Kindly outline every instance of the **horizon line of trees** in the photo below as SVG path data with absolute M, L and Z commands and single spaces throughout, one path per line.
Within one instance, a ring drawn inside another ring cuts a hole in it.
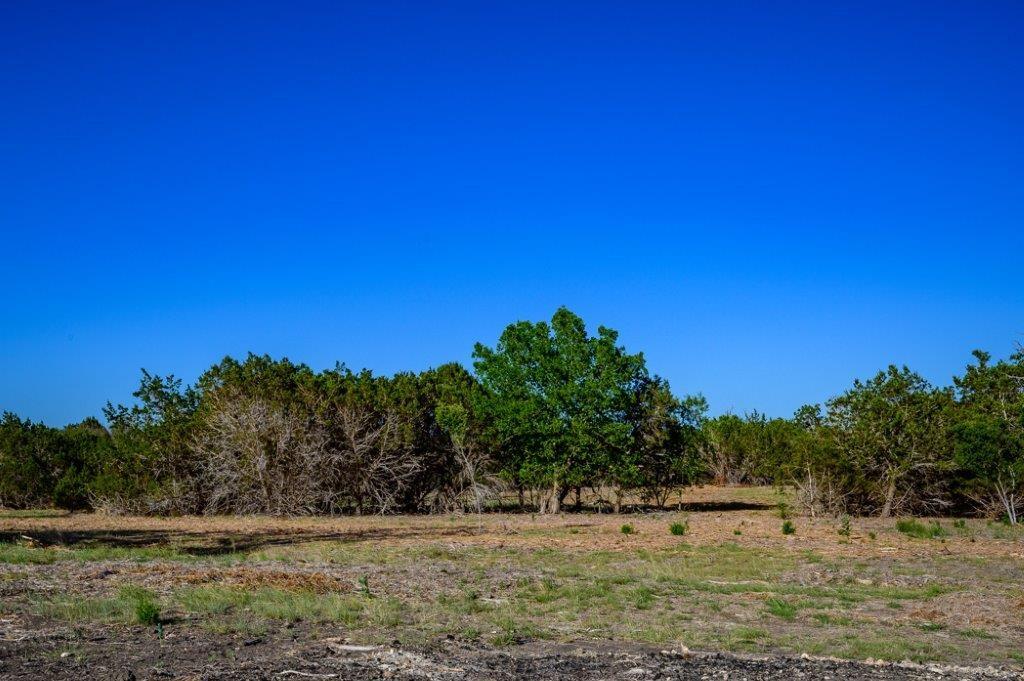
M 999 362 L 982 350 L 949 387 L 934 386 L 907 367 L 891 366 L 820 405 L 801 406 L 791 418 L 769 418 L 759 413 L 711 417 L 701 394 L 676 396 L 665 379 L 649 372 L 643 355 L 626 352 L 615 331 L 602 326 L 589 335 L 582 319 L 563 307 L 547 322 L 509 324 L 493 347 L 476 344 L 472 371 L 454 362 L 421 372 L 380 376 L 339 365 L 319 373 L 304 365 L 252 354 L 242 361 L 227 357 L 201 375 L 194 385 L 144 371 L 132 403 L 105 405 L 106 426 L 94 417 L 64 428 L 51 428 L 5 412 L 0 420 L 0 508 L 54 507 L 146 514 L 318 514 L 481 511 L 510 496 L 522 507 L 555 514 L 585 490 L 617 513 L 628 495 L 660 508 L 686 486 L 707 482 L 791 486 L 807 514 L 874 514 L 979 513 L 1017 523 L 1024 501 L 1024 347 Z

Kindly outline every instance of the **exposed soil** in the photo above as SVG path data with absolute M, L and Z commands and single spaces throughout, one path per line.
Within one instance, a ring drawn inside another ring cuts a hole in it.
M 603 679 L 744 679 L 753 680 L 834 679 L 896 681 L 906 679 L 1023 679 L 1022 673 L 990 667 L 978 668 L 902 664 L 862 663 L 803 657 L 752 657 L 645 648 L 640 646 L 587 644 L 570 646 L 536 643 L 500 650 L 442 641 L 428 648 L 412 650 L 396 646 L 354 646 L 335 638 L 303 640 L 301 634 L 246 640 L 181 632 L 162 639 L 113 636 L 103 631 L 82 631 L 73 636 L 0 643 L 0 679 L 144 681 L 150 679 L 228 680 L 379 679 L 570 679 L 580 681 Z
M 686 491 L 684 510 L 658 513 L 569 513 L 556 517 L 510 514 L 344 518 L 128 518 L 89 514 L 0 517 L 0 544 L 15 550 L 0 562 L 0 678 L 5 679 L 486 679 L 819 679 L 1024 679 L 1024 534 L 979 520 L 941 521 L 946 533 L 939 539 L 916 539 L 897 532 L 891 519 L 854 519 L 847 534 L 834 519 L 795 517 L 796 535 L 782 535 L 773 490 L 706 488 Z M 98 613 L 54 613 L 46 604 L 113 598 L 126 586 L 145 588 L 161 601 L 162 637 L 148 627 Z M 182 592 L 205 588 L 308 595 L 304 613 L 268 613 L 235 602 L 218 611 L 183 606 Z M 801 652 L 955 663 L 963 667 L 850 662 L 800 656 Z M 360 605 L 353 611 L 315 615 L 315 602 L 341 597 L 379 606 L 395 603 L 395 614 Z M 682 643 L 694 648 L 758 653 L 769 657 L 680 652 Z M 669 522 L 687 521 L 685 538 L 668 533 Z

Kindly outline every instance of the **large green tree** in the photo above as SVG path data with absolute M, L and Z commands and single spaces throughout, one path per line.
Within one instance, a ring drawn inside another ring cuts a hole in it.
M 18 418 L 9 412 L 0 416 L 0 506 L 20 508 L 51 505 L 70 510 L 89 509 L 104 471 L 112 455 L 110 434 L 96 418 L 88 418 L 80 423 L 58 429 Z
M 104 504 L 121 511 L 144 512 L 196 512 L 200 507 L 190 502 L 182 508 L 166 501 L 183 497 L 179 492 L 183 483 L 199 474 L 191 452 L 201 392 L 171 375 L 165 377 L 150 373 L 143 369 L 139 387 L 133 394 L 135 401 L 129 405 L 108 403 L 103 411 L 113 440 L 112 455 L 104 464 L 97 494 Z
M 548 487 L 544 510 L 558 512 L 565 496 L 572 487 L 589 484 L 615 468 L 631 451 L 633 429 L 627 415 L 640 382 L 648 377 L 643 354 L 630 354 L 619 344 L 617 331 L 601 326 L 595 336 L 589 335 L 581 318 L 563 307 L 555 313 L 550 323 L 521 321 L 506 327 L 494 349 L 478 343 L 474 350 L 475 368 L 487 395 L 482 408 L 506 454 L 506 471 L 517 483 Z
M 989 353 L 978 350 L 973 353 L 978 363 L 967 367 L 963 376 L 954 379 L 960 398 L 960 408 L 957 421 L 953 428 L 956 462 L 968 476 L 967 491 L 990 505 L 1000 506 L 1012 525 L 1018 522 L 1020 505 L 1024 502 L 1024 350 L 1016 352 L 1009 360 L 992 363 Z
M 905 367 L 890 366 L 868 381 L 855 381 L 854 386 L 828 403 L 827 422 L 835 438 L 838 455 L 860 471 L 863 494 L 860 500 L 850 498 L 851 502 L 885 517 L 898 513 L 926 509 L 942 501 L 952 462 L 948 433 L 952 412 L 952 390 L 933 387 L 918 374 Z
M 632 487 L 639 488 L 645 500 L 663 508 L 671 492 L 693 483 L 707 471 L 703 455 L 705 441 L 702 427 L 707 409 L 707 401 L 701 395 L 678 398 L 673 394 L 667 381 L 657 376 L 640 381 L 629 416 L 633 429 L 633 440 L 630 450 L 612 470 L 617 489 Z M 615 511 L 619 510 L 621 496 L 616 494 Z
M 53 462 L 55 456 L 57 432 L 45 425 L 21 419 L 11 412 L 5 412 L 0 418 L 0 507 L 23 508 L 51 504 L 54 483 Z

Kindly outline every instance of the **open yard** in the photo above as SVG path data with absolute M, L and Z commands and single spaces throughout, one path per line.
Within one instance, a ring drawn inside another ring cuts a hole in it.
M 743 655 L 823 656 L 995 668 L 1010 673 L 1024 669 L 1024 530 L 979 520 L 900 522 L 877 519 L 788 518 L 792 532 L 784 535 L 779 499 L 772 489 L 705 487 L 686 492 L 683 510 L 644 514 L 474 515 L 319 518 L 125 518 L 93 514 L 7 513 L 0 515 L 0 677 L 155 678 L 162 674 L 192 678 L 375 678 L 388 673 L 442 676 L 480 664 L 497 674 L 529 675 L 530 660 L 598 660 L 612 655 L 599 669 L 642 677 L 655 657 L 659 665 L 712 664 L 686 651 L 723 651 L 741 654 L 728 664 L 744 665 Z M 856 667 L 862 673 L 925 674 L 920 668 Z M 794 666 L 835 664 L 793 660 Z M 564 672 L 589 679 L 585 668 Z

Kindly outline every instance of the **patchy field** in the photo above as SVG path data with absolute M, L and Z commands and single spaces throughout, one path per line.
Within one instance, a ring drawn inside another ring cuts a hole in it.
M 0 677 L 81 677 L 85 669 L 113 669 L 147 678 L 161 670 L 201 678 L 255 659 L 267 677 L 289 671 L 363 679 L 350 670 L 398 645 L 406 664 L 446 665 L 443 650 L 462 660 L 472 650 L 499 669 L 557 651 L 584 649 L 591 663 L 614 646 L 614 661 L 664 650 L 799 655 L 996 667 L 1006 670 L 1024 669 L 1024 531 L 982 521 L 898 523 L 891 521 L 790 518 L 794 532 L 786 535 L 773 490 L 706 488 L 686 492 L 683 511 L 615 516 L 586 513 L 555 517 L 497 514 L 488 515 L 291 519 L 269 518 L 121 518 L 96 515 L 0 514 Z M 362 656 L 354 665 L 321 673 L 306 663 L 323 657 L 324 645 L 343 657 Z M 385 645 L 372 650 L 352 649 L 359 645 Z

